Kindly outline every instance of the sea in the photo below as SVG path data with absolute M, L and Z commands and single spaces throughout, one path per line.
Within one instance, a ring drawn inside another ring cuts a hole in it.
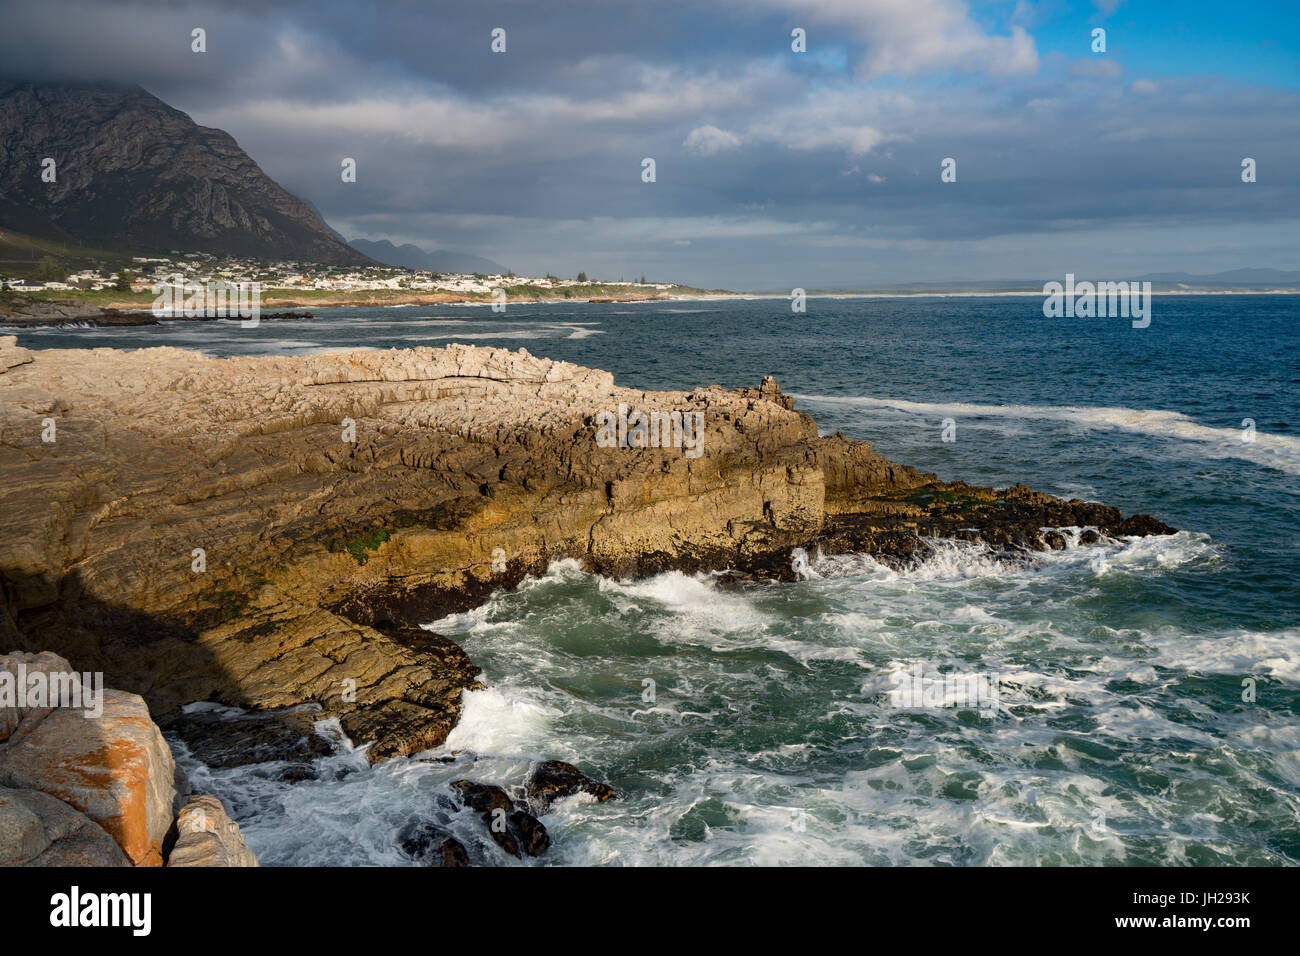
M 1010 563 L 968 543 L 941 543 L 932 559 L 913 570 L 893 571 L 862 555 L 810 555 L 795 583 L 724 584 L 711 574 L 667 573 L 641 580 L 604 579 L 568 560 L 467 612 L 428 620 L 428 627 L 459 642 L 483 671 L 484 690 L 465 693 L 463 718 L 440 749 L 368 765 L 364 742 L 347 740 L 332 720 L 317 724 L 335 750 L 318 761 L 318 779 L 286 784 L 269 765 L 210 770 L 172 742 L 195 787 L 223 798 L 263 865 L 418 865 L 400 851 L 397 834 L 417 820 L 445 826 L 462 840 L 474 862 L 504 865 L 1297 865 L 1300 849 L 1300 297 L 1281 295 L 1156 295 L 1148 328 L 1121 318 L 1044 318 L 1041 297 L 810 298 L 801 313 L 783 298 L 546 305 L 319 308 L 312 319 L 168 324 L 148 327 L 17 330 L 26 348 L 179 346 L 225 357 L 461 343 L 513 349 L 611 371 L 620 385 L 651 389 L 755 386 L 769 373 L 826 434 L 840 432 L 940 478 L 1001 487 L 1015 484 L 1153 514 L 1179 533 L 1048 552 Z M 519 862 L 494 846 L 476 815 L 450 811 L 447 784 L 458 777 L 517 787 L 537 759 L 562 759 L 618 789 L 616 801 L 569 797 L 542 818 L 553 844 L 541 857 Z

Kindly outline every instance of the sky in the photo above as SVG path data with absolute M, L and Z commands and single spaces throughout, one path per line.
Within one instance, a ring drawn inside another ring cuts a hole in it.
M 905 282 L 1085 278 L 1116 281 L 1152 272 L 1300 267 L 1300 2 L 1227 3 L 1201 0 L 687 0 L 260 3 L 249 0 L 191 4 L 0 0 L 0 64 L 12 75 L 135 82 L 202 124 L 227 130 L 273 179 L 313 204 L 340 234 L 484 255 L 520 273 L 659 280 L 741 290 L 860 288 Z M 1256 182 L 1242 182 L 1242 160 L 1255 159 Z M 206 53 L 191 50 L 196 26 L 206 31 Z M 356 161 L 356 182 L 343 182 L 342 159 Z M 955 182 L 941 181 L 944 159 L 955 160 Z M 496 28 L 505 30 L 505 52 L 491 50 Z M 655 182 L 642 181 L 645 158 L 655 161 Z M 806 35 L 806 52 L 791 49 L 796 28 Z M 1093 51 L 1095 29 L 1105 30 L 1105 52 Z

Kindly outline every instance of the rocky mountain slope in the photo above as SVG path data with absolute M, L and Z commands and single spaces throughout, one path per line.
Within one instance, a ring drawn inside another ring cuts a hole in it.
M 732 569 L 734 574 L 791 579 L 794 549 L 867 552 L 893 564 L 922 560 L 933 536 L 963 537 L 1016 555 L 1066 544 L 1042 528 L 1093 525 L 1099 534 L 1167 533 L 1172 530 L 1145 516 L 1125 520 L 1114 507 L 1053 498 L 1019 487 L 1000 491 L 948 484 L 882 458 L 866 443 L 818 436 L 816 424 L 769 380 L 756 389 L 646 392 L 617 386 L 609 373 L 504 350 L 458 346 L 222 360 L 179 349 L 28 351 L 0 338 L 0 646 L 61 653 L 79 670 L 102 670 L 110 684 L 144 696 L 156 720 L 166 723 L 189 701 L 217 701 L 262 712 L 311 703 L 336 717 L 355 742 L 375 741 L 372 759 L 440 744 L 459 716 L 463 689 L 476 687 L 476 668 L 456 643 L 414 626 L 470 606 L 567 556 L 605 575 L 639 575 L 665 570 Z M 634 410 L 703 415 L 699 455 L 675 448 L 601 447 L 598 416 L 623 404 Z
M 368 258 L 339 240 L 308 205 L 272 181 L 225 131 L 202 127 L 139 87 L 23 83 L 0 80 L 0 224 L 27 235 L 129 251 L 190 251 L 338 264 L 365 263 Z M 54 158 L 56 182 L 42 181 L 42 162 Z

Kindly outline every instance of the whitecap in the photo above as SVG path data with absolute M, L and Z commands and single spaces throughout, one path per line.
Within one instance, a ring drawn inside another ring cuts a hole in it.
M 883 398 L 795 394 L 798 399 L 811 402 L 898 410 L 939 419 L 950 416 L 1051 420 L 1071 423 L 1088 429 L 1105 428 L 1194 444 L 1202 455 L 1212 458 L 1233 458 L 1276 469 L 1292 475 L 1300 475 L 1300 437 L 1254 430 L 1249 433 L 1235 423 L 1233 427 L 1218 427 L 1202 424 L 1182 413 L 1164 410 L 1108 407 L 975 404 L 958 402 L 922 402 Z

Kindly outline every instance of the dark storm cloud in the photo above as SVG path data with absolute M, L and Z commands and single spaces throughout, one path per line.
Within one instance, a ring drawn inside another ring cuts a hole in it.
M 383 237 L 486 254 L 521 271 L 640 275 L 750 288 L 840 285 L 907 279 L 1021 277 L 1091 269 L 1283 266 L 1300 194 L 1280 173 L 1300 142 L 1300 101 L 1295 92 L 1197 73 L 1143 77 L 1117 56 L 1103 61 L 1040 50 L 1018 24 L 1034 22 L 1022 8 L 1013 22 L 989 28 L 959 0 L 794 0 L 714 3 L 234 4 L 4 4 L 0 54 L 7 72 L 137 82 L 202 123 L 227 129 L 270 175 L 312 202 L 347 236 Z M 1246 154 L 1259 160 L 1261 182 L 1245 187 L 1238 172 Z M 809 54 L 791 54 L 789 33 L 796 24 L 809 30 Z M 958 183 L 939 183 L 942 158 L 957 158 Z M 507 28 L 507 53 L 490 53 L 490 30 Z M 341 158 L 357 159 L 358 183 L 340 182 Z M 206 29 L 208 53 L 190 52 L 190 29 Z M 658 182 L 641 183 L 641 158 L 656 159 Z

